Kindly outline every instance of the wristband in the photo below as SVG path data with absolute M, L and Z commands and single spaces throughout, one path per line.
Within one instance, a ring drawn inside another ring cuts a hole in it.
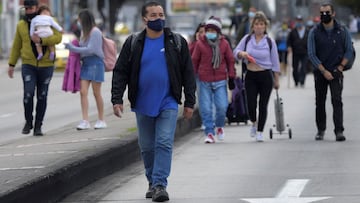
M 344 69 L 345 65 L 341 64 L 339 64 L 340 67 L 341 65 Z

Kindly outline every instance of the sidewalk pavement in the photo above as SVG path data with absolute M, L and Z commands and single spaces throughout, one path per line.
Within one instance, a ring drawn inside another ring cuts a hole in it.
M 130 111 L 130 107 L 126 105 L 127 112 L 124 112 L 122 119 L 115 117 L 112 113 L 112 109 L 106 110 L 106 120 L 109 128 L 98 130 L 90 129 L 92 130 L 77 131 L 75 128 L 76 124 L 72 123 L 59 129 L 48 132 L 42 137 L 36 137 L 31 134 L 26 136 L 22 139 L 0 146 L 0 203 L 21 202 L 37 203 L 46 202 L 56 202 L 65 196 L 77 190 L 130 164 L 140 159 L 140 154 L 138 149 L 135 117 L 134 113 Z M 179 117 L 176 132 L 175 139 L 184 135 L 200 125 L 200 118 L 196 109 L 192 119 L 186 120 L 181 117 L 183 108 L 179 108 Z M 97 119 L 94 117 L 89 121 L 93 122 Z M 18 132 L 21 133 L 20 127 Z

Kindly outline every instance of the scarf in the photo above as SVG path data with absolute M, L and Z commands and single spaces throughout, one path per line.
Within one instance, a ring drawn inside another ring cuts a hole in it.
M 221 62 L 220 51 L 219 43 L 220 41 L 218 37 L 215 41 L 209 40 L 207 39 L 208 44 L 209 44 L 212 49 L 212 62 L 211 60 L 213 67 L 213 69 L 218 69 Z

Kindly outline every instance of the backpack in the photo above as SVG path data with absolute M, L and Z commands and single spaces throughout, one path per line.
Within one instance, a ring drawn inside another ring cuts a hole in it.
M 350 58 L 345 66 L 344 65 L 343 71 L 346 71 L 352 68 L 353 65 L 356 57 L 356 52 L 354 47 L 354 43 L 353 41 L 351 42 L 352 44 L 351 48 L 352 52 L 352 58 Z M 345 42 L 346 29 L 342 24 L 340 28 L 342 35 L 343 39 Z M 316 36 L 316 32 L 318 31 L 320 24 L 318 24 L 318 25 L 314 27 L 314 37 Z
M 266 36 L 266 38 L 269 48 L 270 53 L 271 53 L 272 47 L 272 42 L 270 38 L 271 37 Z M 244 51 L 246 51 L 247 45 L 251 38 L 251 34 L 250 34 L 246 37 L 245 42 Z M 243 78 L 245 71 L 246 73 L 247 68 L 245 62 L 242 62 L 242 78 Z
M 174 36 L 174 40 L 171 39 L 170 42 L 174 44 L 176 47 L 178 51 L 178 53 L 181 53 L 181 38 L 179 34 L 175 33 L 174 32 L 172 36 Z M 130 47 L 131 53 L 132 53 L 134 49 L 135 42 L 137 41 L 137 37 L 141 34 L 139 33 L 135 33 L 131 35 L 131 49 Z
M 116 63 L 117 52 L 117 48 L 116 44 L 113 40 L 103 36 L 103 46 L 102 46 L 104 54 L 104 59 L 105 71 L 108 72 L 113 71 L 114 68 Z
M 270 49 L 269 49 L 271 53 L 272 47 L 272 43 L 270 37 L 266 36 L 266 39 Z M 246 38 L 245 43 L 244 51 L 246 51 L 246 48 L 248 43 L 251 38 L 251 37 L 250 33 Z

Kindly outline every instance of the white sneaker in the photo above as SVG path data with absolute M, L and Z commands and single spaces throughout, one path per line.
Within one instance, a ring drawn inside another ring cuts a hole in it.
M 94 129 L 103 129 L 107 127 L 107 123 L 106 125 L 105 121 L 101 120 L 98 120 L 94 126 Z
M 263 142 L 264 140 L 263 136 L 261 132 L 259 132 L 256 136 L 256 141 L 259 142 Z
M 250 130 L 250 137 L 255 137 L 256 136 L 257 128 L 254 126 L 252 126 Z
M 209 133 L 206 137 L 204 141 L 206 143 L 215 143 L 215 140 L 213 134 Z
M 77 126 L 77 130 L 81 130 L 90 129 L 91 127 L 89 121 L 85 120 L 81 120 L 83 121 L 80 121 L 79 125 Z
M 224 129 L 220 127 L 218 127 L 216 133 L 217 138 L 219 141 L 223 141 L 224 140 L 225 132 L 224 134 Z

